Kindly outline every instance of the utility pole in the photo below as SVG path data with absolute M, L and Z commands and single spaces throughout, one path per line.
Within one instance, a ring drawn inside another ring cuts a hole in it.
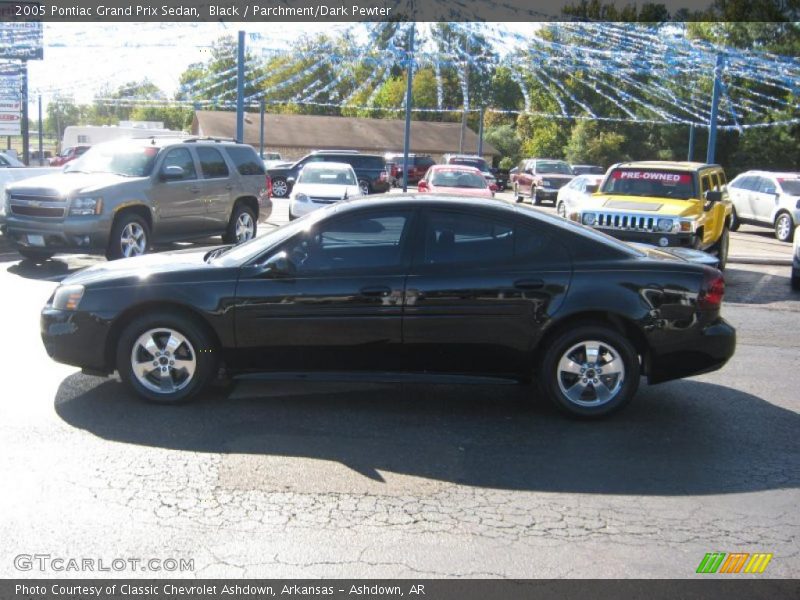
M 236 131 L 236 141 L 240 143 L 244 142 L 244 68 L 245 46 L 245 31 L 238 31 L 238 49 L 237 72 L 237 95 L 236 108 L 237 112 Z
M 483 146 L 484 124 L 484 113 L 485 107 L 481 105 L 479 116 L 479 133 L 477 153 L 479 157 L 483 155 Z
M 464 79 L 465 92 L 463 92 L 463 105 L 459 145 L 459 153 L 463 155 L 464 149 L 464 142 L 466 130 L 468 96 L 469 86 L 469 38 L 468 35 L 465 39 Z
M 43 129 L 42 106 L 42 98 L 40 94 L 38 97 L 38 148 L 39 166 L 43 166 Z
M 264 155 L 264 137 L 265 115 L 265 102 L 263 97 L 260 102 L 260 150 L 259 154 L 263 161 Z
M 693 161 L 694 157 L 695 135 L 695 126 L 692 124 L 690 124 L 689 129 L 689 135 L 688 150 L 687 161 Z
M 716 63 L 714 73 L 714 80 L 712 96 L 707 153 L 706 163 L 713 164 L 715 161 L 715 151 L 717 135 L 717 130 L 718 110 L 722 84 L 721 80 L 724 63 L 724 56 L 721 54 L 717 54 Z
M 28 65 L 27 61 L 22 61 L 22 88 L 21 92 L 22 108 L 21 123 L 22 145 L 22 162 L 29 167 L 29 137 L 30 133 L 29 128 L 28 90 Z
M 410 28 L 409 35 L 409 46 L 407 54 L 407 85 L 406 96 L 405 119 L 404 144 L 403 171 L 403 192 L 407 193 L 408 183 L 409 151 L 410 147 L 410 137 L 412 97 L 413 62 L 415 25 L 412 21 Z

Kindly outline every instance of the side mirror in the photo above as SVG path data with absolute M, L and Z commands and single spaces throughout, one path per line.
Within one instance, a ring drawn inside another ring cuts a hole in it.
M 183 168 L 179 166 L 175 165 L 168 165 L 163 168 L 161 174 L 161 178 L 164 180 L 180 180 L 185 176 L 185 172 Z
M 263 265 L 262 270 L 263 275 L 275 278 L 293 278 L 296 274 L 296 266 L 286 253 L 282 251 L 268 258 Z
M 714 190 L 709 190 L 705 192 L 704 197 L 705 201 L 704 210 L 710 210 L 714 205 L 722 200 L 722 192 Z
M 599 188 L 599 184 L 587 184 L 585 188 L 586 193 L 589 194 L 593 194 L 597 192 Z
M 420 180 L 418 183 L 418 191 L 422 192 L 430 190 L 427 181 L 423 180 Z

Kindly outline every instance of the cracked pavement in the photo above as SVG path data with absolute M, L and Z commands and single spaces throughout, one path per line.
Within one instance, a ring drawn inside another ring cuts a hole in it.
M 229 389 L 214 389 L 194 405 L 165 407 L 141 403 L 115 379 L 92 378 L 48 359 L 38 337 L 38 312 L 62 271 L 24 269 L 8 261 L 0 265 L 0 284 L 7 293 L 0 319 L 5 341 L 0 347 L 4 378 L 4 401 L 0 406 L 0 462 L 6 485 L 0 499 L 0 574 L 5 577 L 82 577 L 92 573 L 17 572 L 12 559 L 22 553 L 70 557 L 193 558 L 195 570 L 183 573 L 123 572 L 103 576 L 424 578 L 429 577 L 691 577 L 706 551 L 775 553 L 764 577 L 800 576 L 798 553 L 800 460 L 800 404 L 794 374 L 800 371 L 800 297 L 788 290 L 788 268 L 732 264 L 724 315 L 739 329 L 738 353 L 724 371 L 653 387 L 643 386 L 629 409 L 602 423 L 567 421 L 520 386 L 402 384 L 296 381 L 245 381 Z

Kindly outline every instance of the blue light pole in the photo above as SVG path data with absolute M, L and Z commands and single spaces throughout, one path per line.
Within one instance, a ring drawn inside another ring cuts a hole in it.
M 406 193 L 408 185 L 408 173 L 411 119 L 412 96 L 413 62 L 414 40 L 415 25 L 412 23 L 410 28 L 409 37 L 409 47 L 407 55 L 407 82 L 406 99 L 405 120 L 404 143 L 403 172 L 403 192 Z
M 712 165 L 715 161 L 715 150 L 717 134 L 717 128 L 718 110 L 722 84 L 721 80 L 724 63 L 724 56 L 718 53 L 714 73 L 714 83 L 713 87 L 708 139 L 707 154 L 706 162 Z
M 240 143 L 244 142 L 244 68 L 245 46 L 245 31 L 238 31 L 238 49 L 237 72 L 237 95 L 236 108 L 237 112 L 236 129 L 236 141 Z

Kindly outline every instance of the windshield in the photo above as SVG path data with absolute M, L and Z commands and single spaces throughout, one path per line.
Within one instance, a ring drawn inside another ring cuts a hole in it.
M 159 148 L 151 146 L 133 146 L 129 144 L 102 144 L 93 147 L 66 167 L 65 172 L 96 173 L 110 173 L 130 177 L 142 177 L 147 176 L 151 173 Z
M 450 164 L 471 166 L 476 168 L 485 173 L 491 173 L 490 169 L 487 162 L 485 160 L 477 158 L 472 159 L 470 158 L 456 158 L 449 160 Z
M 779 182 L 784 193 L 791 195 L 800 195 L 800 179 L 779 179 Z
M 315 168 L 310 169 L 308 168 L 303 169 L 298 178 L 297 183 L 312 184 L 352 185 L 351 186 L 357 185 L 352 171 L 339 168 Z
M 601 191 L 607 194 L 650 197 L 688 199 L 695 197 L 694 180 L 692 172 L 686 172 L 659 170 L 627 169 L 614 169 L 606 180 Z
M 460 188 L 474 188 L 481 189 L 487 187 L 485 179 L 477 173 L 459 170 L 435 170 L 432 175 L 431 182 L 434 186 Z
M 560 161 L 540 161 L 536 163 L 535 170 L 536 174 L 557 174 L 572 175 L 573 173 L 570 167 L 567 163 Z
M 327 216 L 331 212 L 338 209 L 337 203 L 316 210 L 260 236 L 235 246 L 215 257 L 211 258 L 211 262 L 225 266 L 235 266 L 242 265 L 255 258 L 271 247 L 281 243 L 297 233 L 311 227 L 322 218 Z

